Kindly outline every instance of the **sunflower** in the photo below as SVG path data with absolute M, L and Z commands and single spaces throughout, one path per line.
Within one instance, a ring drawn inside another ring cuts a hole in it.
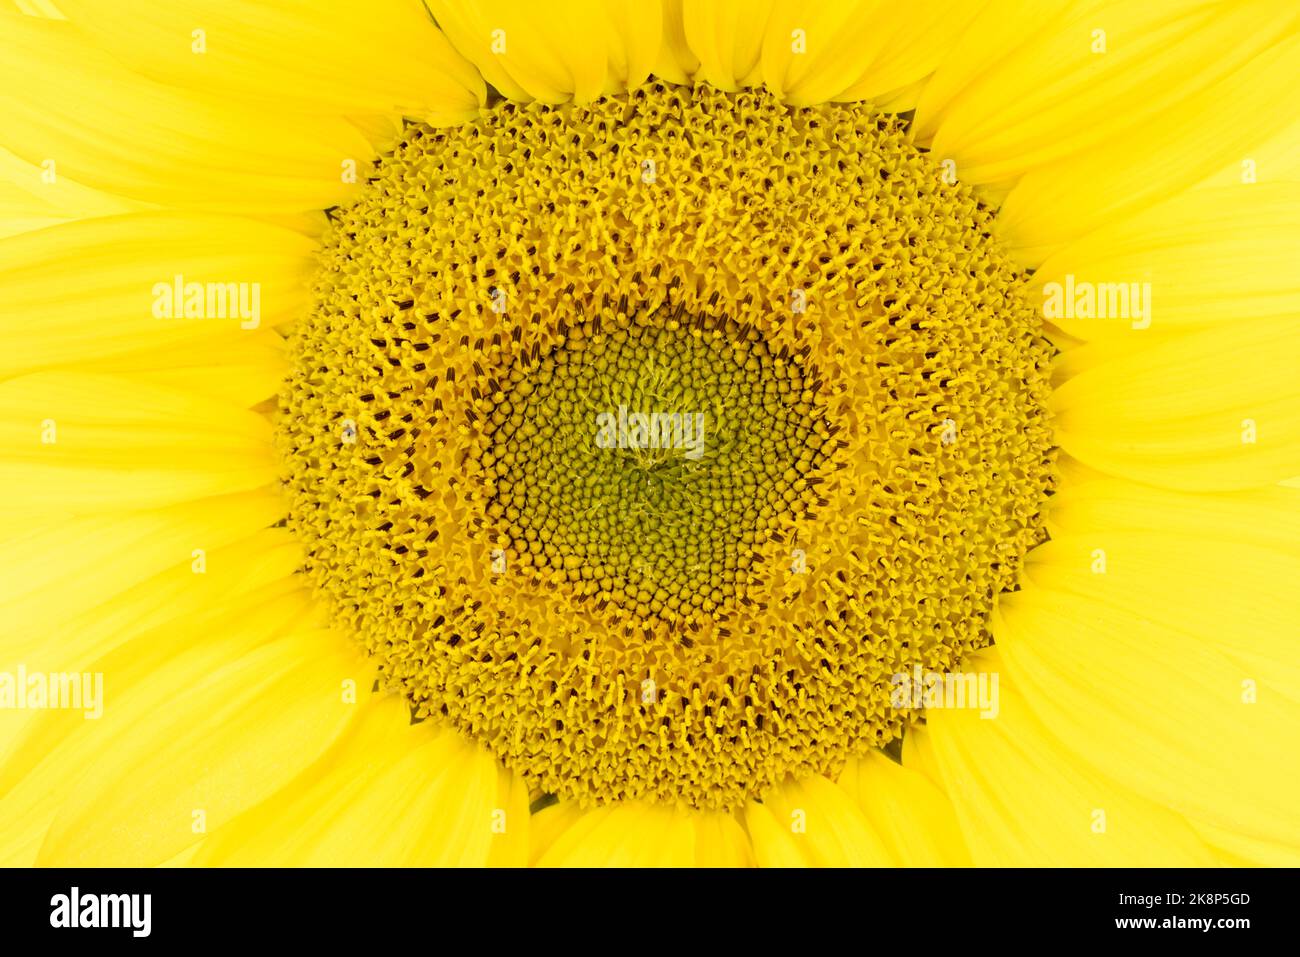
M 579 0 L 557 3 L 21 0 L 0 14 L 0 205 L 5 623 L 0 690 L 0 860 L 7 864 L 1194 865 L 1300 863 L 1297 760 L 1300 497 L 1300 285 L 1300 16 L 1284 2 L 734 2 Z

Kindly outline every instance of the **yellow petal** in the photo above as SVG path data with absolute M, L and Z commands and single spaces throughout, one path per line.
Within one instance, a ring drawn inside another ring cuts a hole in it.
M 704 81 L 719 89 L 734 91 L 754 85 L 762 80 L 761 59 L 769 18 L 775 5 L 774 0 L 682 0 L 682 23 L 688 47 L 700 63 L 695 79 Z
M 878 750 L 865 756 L 849 760 L 837 784 L 852 796 L 869 823 L 884 842 L 894 864 L 901 866 L 946 867 L 970 865 L 970 859 L 956 816 L 948 799 L 925 774 L 894 762 Z
M 559 800 L 544 807 L 532 815 L 530 822 L 530 832 L 529 865 L 535 865 L 561 835 L 577 824 L 587 814 L 578 802 L 571 800 Z
M 494 844 L 515 835 L 526 846 L 528 811 L 526 793 L 500 789 L 499 767 L 489 753 L 451 730 L 411 724 L 409 705 L 397 695 L 370 695 L 344 737 L 300 777 L 208 837 L 194 859 L 197 866 L 482 866 L 488 862 Z
M 752 846 L 748 836 L 732 814 L 721 811 L 698 812 L 692 816 L 695 830 L 695 866 L 707 868 L 734 868 L 753 867 L 755 863 Z
M 50 629 L 63 624 L 155 576 L 174 569 L 194 580 L 203 576 L 219 550 L 255 533 L 283 517 L 283 505 L 275 489 L 180 503 L 165 509 L 58 519 L 37 514 L 33 529 L 15 534 L 0 543 L 0 577 L 6 584 L 0 604 L 0 612 L 13 631 L 1 647 L 8 650 L 27 648 L 46 637 Z
M 1099 475 L 1071 477 L 1050 500 L 1046 520 L 1053 537 L 1082 536 L 1094 530 L 1118 529 L 1155 535 L 1200 535 L 1217 540 L 1273 549 L 1291 557 L 1300 553 L 1300 494 L 1295 487 L 1269 486 L 1234 493 L 1194 494 L 1175 492 Z
M 1289 126 L 1292 118 L 1275 104 L 1300 99 L 1300 74 L 1292 68 L 1300 54 L 1300 36 L 1278 42 L 1223 79 L 1176 102 L 1129 131 L 1118 152 L 1114 143 L 1102 143 L 1026 173 L 1008 194 L 998 217 L 998 233 L 1021 262 L 1032 267 L 1079 237 L 1181 191 L 1249 155 L 1254 147 Z
M 925 85 L 916 108 L 912 131 L 918 143 L 929 146 L 937 130 L 965 92 L 975 86 L 984 74 L 1020 51 L 1029 49 L 1032 40 L 1061 18 L 1070 7 L 1070 0 L 989 0 L 947 53 Z
M 14 0 L 19 10 L 28 16 L 45 17 L 56 19 L 65 19 L 52 0 Z
M 105 567 L 115 539 L 97 541 L 100 563 L 94 587 L 70 589 L 75 574 L 86 575 L 85 565 L 48 582 L 18 603 L 6 601 L 3 612 L 22 624 L 0 642 L 0 668 L 25 663 L 29 668 L 44 671 L 80 671 L 139 633 L 183 619 L 196 629 L 203 615 L 261 589 L 289 580 L 302 563 L 301 545 L 284 528 L 251 528 L 220 519 L 230 506 L 211 501 L 186 505 L 166 531 L 172 548 L 150 541 L 142 543 L 158 550 L 152 555 L 143 548 L 133 552 L 131 562 L 117 562 L 123 573 L 113 574 Z M 78 536 L 79 526 L 61 526 L 55 530 L 67 534 L 59 543 L 56 559 L 87 545 Z M 129 517 L 115 517 L 119 542 L 128 541 L 135 528 Z M 187 545 L 205 540 L 201 574 Z M 266 524 L 267 508 L 259 519 L 257 511 L 249 511 L 245 522 Z M 152 571 L 158 562 L 171 562 L 161 572 Z M 196 531 L 196 520 L 211 526 Z M 48 561 L 42 554 L 32 564 Z
M 1259 696 L 1284 698 L 1289 705 L 1300 705 L 1300 663 L 1295 659 L 1292 624 L 1300 614 L 1300 600 L 1284 586 L 1300 574 L 1300 557 L 1293 543 L 1287 551 L 1244 540 L 1229 527 L 1234 518 L 1238 522 L 1273 519 L 1284 527 L 1300 502 L 1293 494 L 1284 509 L 1251 502 L 1218 512 L 1185 504 L 1202 496 L 1168 497 L 1162 504 L 1170 520 L 1184 523 L 1178 530 L 1145 530 L 1140 521 L 1110 515 L 1084 533 L 1061 534 L 1036 554 L 1025 575 L 1052 592 L 1062 590 L 1149 618 L 1162 627 L 1196 637 L 1201 644 L 1232 663 L 1226 670 L 1242 676 L 1232 688 Z M 1158 501 L 1160 491 L 1143 489 L 1132 494 L 1133 504 Z M 1220 586 L 1225 565 L 1242 578 L 1231 590 Z
M 193 631 L 162 628 L 131 641 L 91 667 L 103 677 L 102 718 L 87 721 L 79 712 L 46 710 L 0 766 L 0 847 L 12 847 L 13 838 L 52 816 L 39 858 L 40 864 L 147 865 L 167 861 L 248 806 L 257 803 L 292 779 L 338 736 L 354 712 L 341 693 L 344 680 L 356 680 L 364 671 L 360 656 L 336 635 L 295 627 L 303 619 L 301 591 L 262 603 L 242 602 L 229 606 L 196 641 Z
M 1115 604 L 1141 608 L 1146 601 L 1163 622 L 1195 634 L 1251 673 L 1253 681 L 1300 703 L 1300 664 L 1293 652 L 1292 622 L 1300 613 L 1300 600 L 1284 585 L 1300 571 L 1300 488 L 1280 484 L 1237 493 L 1185 494 L 1103 477 L 1069 485 L 1052 500 L 1047 518 L 1052 540 L 1032 555 L 1025 574 Z M 1221 567 L 1232 566 L 1238 582 L 1230 589 L 1220 587 Z M 1177 574 L 1163 574 L 1176 566 Z
M 895 90 L 872 97 L 875 103 L 880 111 L 900 113 L 914 110 L 917 102 L 928 81 L 927 77 Z M 841 95 L 840 100 L 846 100 L 855 99 L 856 88 L 852 88 Z
M 699 69 L 700 60 L 690 49 L 686 37 L 682 11 L 684 0 L 663 0 L 662 5 L 662 43 L 654 74 L 672 83 L 687 84 Z
M 1295 371 L 1300 365 L 1300 341 L 1290 317 L 1217 326 L 1173 339 L 1132 355 L 1123 355 L 1086 371 L 1062 385 L 1052 397 L 1058 441 L 1073 457 L 1098 470 L 1164 487 L 1187 490 L 1230 490 L 1275 483 L 1300 473 L 1300 419 L 1294 414 L 1300 387 Z
M 173 636 L 184 633 L 206 634 L 231 628 L 230 608 L 258 614 L 257 620 L 249 623 L 247 634 L 268 637 L 290 630 L 324 627 L 324 608 L 314 603 L 300 580 L 283 576 L 268 582 L 250 578 L 246 583 L 228 596 L 226 602 L 201 604 L 202 589 L 183 595 L 175 609 L 150 607 L 138 602 L 133 606 L 125 599 L 136 596 L 137 588 L 123 595 L 123 601 L 113 601 L 101 606 L 110 618 L 84 638 L 66 639 L 63 625 L 35 644 L 30 655 L 10 656 L 13 671 L 22 668 L 29 672 L 78 672 L 91 675 L 103 674 L 104 662 L 135 661 L 124 647 L 143 648 L 158 635 Z M 0 753 L 14 781 L 68 732 L 80 727 L 81 712 L 73 707 L 70 722 L 65 711 L 51 709 L 24 712 L 32 719 L 21 724 L 23 732 L 0 742 Z M 146 665 L 136 664 L 117 669 L 113 692 L 119 697 L 150 674 Z
M 922 0 L 905 6 L 874 0 L 842 0 L 813 6 L 783 2 L 776 4 L 769 20 L 762 49 L 762 71 L 766 85 L 778 97 L 793 105 L 814 105 L 833 100 L 871 100 L 916 83 L 930 74 L 979 10 L 980 3 L 953 4 L 942 0 Z M 911 108 L 898 102 L 895 107 Z
M 986 50 L 981 71 L 967 74 L 966 86 L 925 122 L 924 135 L 934 128 L 932 148 L 936 156 L 955 159 L 960 177 L 969 182 L 1006 190 L 1027 172 L 1102 145 L 1108 152 L 1122 142 L 1126 151 L 1129 131 L 1159 117 L 1164 111 L 1234 72 L 1293 28 L 1294 13 L 1275 0 L 1247 0 L 1227 6 L 1206 3 L 1154 2 L 1136 4 L 1122 1 L 1079 5 L 1054 18 L 1028 42 L 994 60 Z M 922 104 L 930 108 L 936 102 L 927 94 Z M 967 57 L 980 56 L 980 50 L 969 50 Z
M 365 176 L 349 177 L 347 164 L 362 165 L 373 157 L 373 149 L 358 129 L 343 117 L 292 115 L 274 106 L 231 101 L 156 83 L 131 72 L 83 38 L 70 23 L 0 12 L 0 27 L 6 35 L 6 56 L 0 60 L 0 128 L 4 128 L 7 148 L 34 166 L 52 159 L 56 174 L 88 186 L 144 202 L 226 212 L 286 213 L 327 208 L 348 200 Z
M 824 867 L 890 866 L 894 862 L 879 837 L 848 793 L 824 777 L 814 775 L 803 780 L 789 781 L 773 789 L 764 796 L 762 804 L 751 803 L 746 810 L 746 820 L 754 846 L 755 856 L 760 866 L 784 866 L 796 863 L 791 851 L 806 865 Z
M 1300 119 L 1296 119 L 1283 128 L 1269 135 L 1251 147 L 1244 156 L 1230 159 L 1203 181 L 1195 188 L 1213 188 L 1231 187 L 1247 184 L 1282 183 L 1300 181 Z
M 769 806 L 763 803 L 753 802 L 745 808 L 744 816 L 746 828 L 750 836 L 757 865 L 766 868 L 800 868 L 809 866 L 809 858 L 790 831 L 791 822 L 781 820 Z
M 136 382 L 189 392 L 240 407 L 252 407 L 274 399 L 283 384 L 288 369 L 283 338 L 269 328 L 235 335 L 216 337 L 200 351 L 172 346 L 158 348 L 81 365 L 87 370 L 129 374 Z
M 626 802 L 595 808 L 580 814 L 537 856 L 537 867 L 691 867 L 695 858 L 695 832 L 690 811 L 637 802 Z M 566 812 L 551 812 L 557 820 Z
M 1269 840 L 1248 837 L 1236 832 L 1194 822 L 1194 827 L 1206 843 L 1212 847 L 1224 862 L 1231 866 L 1300 867 L 1300 846 L 1290 846 Z
M 395 148 L 401 139 L 405 124 L 401 118 L 388 114 L 351 115 L 348 120 L 358 128 L 374 148 L 376 153 L 385 153 Z
M 1093 291 L 1118 283 L 1115 292 L 1129 295 L 1130 310 L 1110 310 L 1107 318 L 1052 318 L 1053 324 L 1080 338 L 1115 337 L 1134 339 L 1149 337 L 1152 332 L 1287 315 L 1300 315 L 1300 282 L 1295 269 L 1300 260 L 1300 188 L 1299 182 L 1245 185 L 1187 191 L 1131 216 L 1123 217 L 1074 242 L 1047 259 L 1032 277 L 1027 294 L 1037 302 L 1045 302 L 1044 288 L 1059 290 L 1064 308 L 1066 289 L 1090 284 Z M 1137 319 L 1132 307 L 1144 293 L 1149 288 L 1150 314 Z
M 271 425 L 265 418 L 247 409 L 177 389 L 149 385 L 128 377 L 48 370 L 0 382 L 0 481 L 11 490 L 10 503 L 22 508 L 91 512 L 96 510 L 157 507 L 208 496 L 231 494 L 263 487 L 275 481 L 277 468 L 271 445 Z
M 530 811 L 530 790 L 526 780 L 494 760 L 497 768 L 496 800 L 493 806 L 492 839 L 486 863 L 488 867 L 524 868 L 530 864 L 532 817 Z M 474 761 L 481 761 L 481 756 L 476 754 Z
M 568 0 L 543 7 L 525 0 L 470 4 L 431 0 L 428 5 L 436 21 L 460 53 L 477 66 L 488 83 L 510 99 L 525 101 L 535 99 L 545 103 L 590 102 L 605 93 L 634 88 L 642 83 L 658 60 L 662 25 L 661 5 L 630 0 Z
M 1210 539 L 1100 528 L 1083 535 L 1058 538 L 1031 555 L 1024 591 L 1004 596 L 992 625 L 1004 665 L 1041 721 L 1063 745 L 1107 777 L 1192 820 L 1259 839 L 1300 847 L 1300 823 L 1293 812 L 1300 795 L 1300 755 L 1293 730 L 1300 715 L 1300 703 L 1277 689 L 1293 680 L 1293 633 L 1297 612 L 1296 596 L 1281 593 L 1300 571 L 1300 562 L 1267 550 Z
M 909 12 L 897 7 L 892 18 L 885 4 L 844 0 L 809 7 L 783 2 L 774 3 L 762 44 L 762 72 L 765 83 L 775 96 L 792 105 L 805 106 L 827 102 L 855 84 L 887 45 L 899 20 L 905 19 Z M 875 91 L 882 92 L 900 84 L 892 84 Z
M 50 166 L 35 165 L 24 160 L 9 150 L 0 147 L 0 239 L 83 217 L 116 215 L 147 208 L 144 204 L 85 187 L 57 174 L 57 162 Z
M 178 0 L 161 5 L 143 0 L 60 0 L 59 8 L 74 25 L 133 70 L 160 82 L 208 92 L 232 93 L 258 99 L 269 109 L 317 111 L 338 114 L 357 110 L 460 123 L 476 115 L 486 96 L 478 71 L 454 51 L 418 3 L 395 0 L 372 0 L 366 3 L 297 3 L 284 0 Z
M 72 365 L 133 352 L 177 346 L 202 354 L 217 340 L 243 341 L 256 328 L 269 328 L 307 309 L 314 243 L 306 237 L 282 228 L 236 217 L 160 212 L 87 219 L 0 240 L 0 282 L 7 292 L 0 304 L 0 376 L 56 365 Z M 197 291 L 191 284 L 202 284 L 200 317 L 184 319 L 184 302 Z M 208 310 L 208 284 L 214 284 L 212 307 Z
M 943 789 L 943 780 L 941 770 L 933 759 L 933 749 L 927 743 L 928 730 L 924 724 L 914 724 L 906 729 L 903 741 L 902 756 L 903 766 L 922 775 L 938 788 Z
M 562 800 L 539 811 L 531 821 L 532 862 L 537 866 L 657 866 L 752 867 L 753 859 L 749 839 L 733 815 L 723 812 L 673 809 L 634 803 L 584 811 L 576 801 Z M 645 827 L 646 835 L 632 834 L 630 828 Z
M 967 664 L 969 670 L 999 675 L 997 716 L 986 720 L 977 709 L 927 709 L 928 732 L 917 745 L 931 750 L 956 814 L 976 866 L 1204 866 L 1214 862 L 1211 854 L 1185 820 L 1156 803 L 1145 799 L 1087 766 L 1052 736 L 1030 711 L 1030 694 L 1012 683 L 994 648 Z M 1078 684 L 1092 680 L 1089 671 L 1071 676 Z
M 604 93 L 613 94 L 636 88 L 644 82 L 659 61 L 663 44 L 664 16 L 661 3 L 638 0 L 602 0 L 601 6 L 609 24 L 607 34 L 608 54 L 608 72 Z

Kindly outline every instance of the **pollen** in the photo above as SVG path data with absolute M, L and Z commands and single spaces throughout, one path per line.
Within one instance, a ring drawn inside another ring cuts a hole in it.
M 997 594 L 1015 588 L 1025 553 L 1045 537 L 1041 512 L 1054 483 L 1054 451 L 1045 407 L 1051 352 L 1019 272 L 992 238 L 993 212 L 908 141 L 905 123 L 860 103 L 789 109 L 766 94 L 654 85 L 580 107 L 501 103 L 470 124 L 445 131 L 412 124 L 348 207 L 332 211 L 309 315 L 294 330 L 277 434 L 291 518 L 306 551 L 305 574 L 416 714 L 477 738 L 535 789 L 592 805 L 634 798 L 706 808 L 733 808 L 787 777 L 836 773 L 849 756 L 889 744 L 924 713 L 891 695 L 896 674 L 958 671 L 967 655 L 990 642 L 987 620 Z

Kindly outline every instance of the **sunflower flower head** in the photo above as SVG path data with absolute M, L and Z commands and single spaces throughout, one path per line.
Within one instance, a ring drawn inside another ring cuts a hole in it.
M 1300 619 L 1300 283 L 1300 17 L 1289 0 L 907 0 L 558 0 L 554 1 L 0 0 L 0 474 L 10 506 L 0 524 L 0 864 L 1191 865 L 1300 862 L 1295 622 Z
M 907 141 L 899 121 L 861 105 L 790 109 L 765 92 L 729 93 L 656 84 L 580 107 L 499 105 L 480 121 L 443 132 L 416 125 L 377 165 L 357 201 L 338 213 L 326 243 L 313 312 L 293 342 L 294 366 L 279 422 L 295 526 L 308 544 L 311 576 L 422 716 L 440 717 L 481 741 L 536 788 L 593 803 L 638 798 L 733 808 L 791 774 L 837 774 L 848 756 L 897 738 L 912 709 L 892 706 L 890 676 L 913 669 L 948 671 L 989 640 L 985 623 L 994 596 L 1013 585 L 1025 552 L 1042 537 L 1041 507 L 1052 480 L 1051 438 L 1044 411 L 1049 351 L 1020 274 L 990 239 L 990 212 Z

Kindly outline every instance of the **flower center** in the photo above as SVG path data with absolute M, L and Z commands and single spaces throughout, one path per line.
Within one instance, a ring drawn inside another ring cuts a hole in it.
M 620 607 L 612 614 L 653 640 L 669 622 L 688 624 L 696 613 L 730 608 L 754 577 L 750 567 L 756 542 L 776 534 L 791 535 L 811 500 L 830 425 L 815 405 L 803 367 L 774 357 L 756 329 L 695 317 L 615 314 L 579 327 L 538 363 L 516 363 L 487 420 L 492 449 L 481 460 L 496 483 L 488 513 L 505 530 L 504 553 L 528 569 L 551 571 L 553 581 L 600 606 L 612 602 Z
M 1019 274 L 991 241 L 992 214 L 907 141 L 903 124 L 862 104 L 791 110 L 763 94 L 650 86 L 584 107 L 498 106 L 477 123 L 444 132 L 413 125 L 350 206 L 332 213 L 311 313 L 296 331 L 278 428 L 293 526 L 307 546 L 307 574 L 417 712 L 480 739 L 535 789 L 594 803 L 632 798 L 731 808 L 789 775 L 836 773 L 848 755 L 889 743 L 919 714 L 910 702 L 891 702 L 891 675 L 959 669 L 966 654 L 989 643 L 986 622 L 996 594 L 1014 587 L 1024 554 L 1044 537 L 1040 509 L 1052 485 L 1053 451 L 1045 409 L 1049 351 Z

